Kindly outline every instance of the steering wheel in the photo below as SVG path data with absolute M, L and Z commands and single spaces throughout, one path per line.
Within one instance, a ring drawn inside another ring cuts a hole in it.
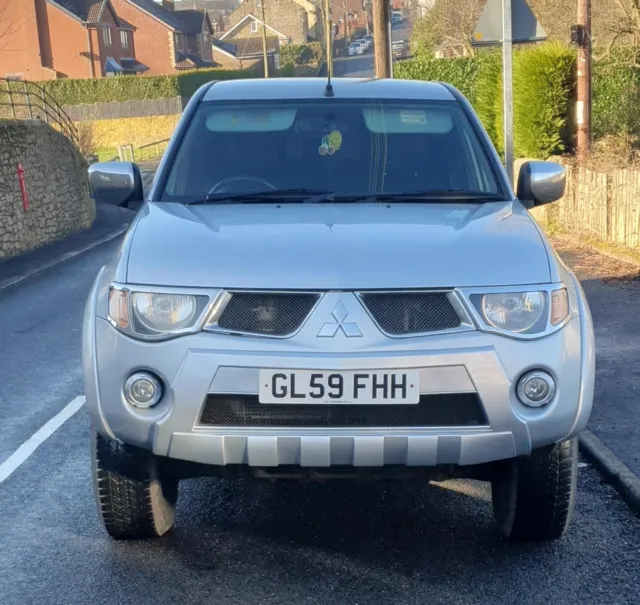
M 263 179 L 257 177 L 247 176 L 238 176 L 234 177 L 230 177 L 222 179 L 209 190 L 208 194 L 212 195 L 224 190 L 225 186 L 241 182 L 258 183 L 271 190 L 276 190 L 277 187 Z

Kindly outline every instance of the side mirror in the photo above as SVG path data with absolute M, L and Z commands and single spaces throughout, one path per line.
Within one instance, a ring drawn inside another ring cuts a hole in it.
M 557 163 L 542 161 L 530 161 L 524 163 L 519 171 L 516 194 L 520 201 L 529 208 L 554 202 L 563 197 L 566 185 L 566 172 L 564 167 Z
M 102 203 L 128 207 L 134 204 L 141 205 L 144 198 L 142 177 L 138 166 L 133 163 L 116 161 L 112 162 L 97 163 L 90 165 L 88 170 L 89 178 L 89 185 L 92 198 L 98 203 Z

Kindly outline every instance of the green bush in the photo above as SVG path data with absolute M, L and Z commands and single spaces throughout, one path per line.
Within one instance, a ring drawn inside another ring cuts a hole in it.
M 631 66 L 630 56 L 633 50 L 625 52 L 620 50 L 606 60 L 595 61 L 593 65 L 592 108 L 592 124 L 594 137 L 599 137 L 609 135 L 629 135 L 636 136 L 640 134 L 640 69 Z
M 314 66 L 318 65 L 324 56 L 324 52 L 323 45 L 317 41 L 312 43 L 295 45 L 293 44 L 285 45 L 280 47 L 280 59 L 282 65 L 286 65 L 291 64 L 295 66 L 310 65 Z
M 209 69 L 189 71 L 174 75 L 141 77 L 127 76 L 93 79 L 62 79 L 38 83 L 62 105 L 93 104 L 91 103 L 166 98 L 180 96 L 189 97 L 204 83 L 217 79 L 224 80 L 255 77 L 254 70 L 240 70 Z
M 292 63 L 288 63 L 283 65 L 283 66 L 279 71 L 278 76 L 281 77 L 295 77 L 296 75 L 295 65 Z
M 475 58 L 437 59 L 430 59 L 419 57 L 411 60 L 401 61 L 394 64 L 394 77 L 402 79 L 427 80 L 446 82 L 456 87 L 473 103 L 475 96 L 475 87 L 480 63 Z
M 514 54 L 513 80 L 514 92 L 514 149 L 516 157 L 547 157 L 570 147 L 569 119 L 573 88 L 574 52 L 556 44 L 545 44 L 516 50 Z M 472 58 L 444 59 L 432 59 L 418 58 L 398 64 L 394 72 L 396 77 L 403 78 L 446 81 L 459 88 L 472 104 L 499 153 L 503 153 L 503 113 L 501 52 L 488 52 Z
M 513 100 L 514 116 L 514 149 L 517 157 L 533 157 L 546 158 L 572 148 L 572 130 L 569 118 L 574 97 L 575 51 L 556 44 L 545 44 L 539 46 L 520 49 L 515 53 L 513 70 L 514 92 Z
M 501 98 L 502 90 L 501 86 L 502 80 L 502 58 L 500 52 L 491 52 L 483 55 L 479 63 L 473 98 L 470 98 L 475 110 L 496 147 L 499 153 L 502 153 L 502 141 L 501 137 L 502 129 L 502 103 Z

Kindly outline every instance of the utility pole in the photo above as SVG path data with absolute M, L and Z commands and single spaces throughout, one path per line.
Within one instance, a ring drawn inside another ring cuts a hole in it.
M 513 56 L 512 45 L 512 11 L 511 0 L 503 0 L 502 8 L 503 50 L 503 117 L 505 168 L 510 182 L 513 187 L 514 181 L 514 150 L 513 127 L 513 95 L 512 72 Z
M 589 155 L 591 140 L 591 80 L 592 76 L 591 65 L 591 0 L 578 0 L 578 46 L 577 69 L 577 102 L 576 107 L 577 129 L 577 157 L 580 162 L 585 161 Z
M 266 0 L 261 0 L 260 4 L 261 8 L 262 24 L 262 33 L 263 49 L 264 71 L 264 77 L 269 79 L 269 65 L 267 43 L 266 25 L 265 8 L 264 4 Z
M 325 32 L 325 49 L 329 82 L 330 82 L 333 77 L 333 55 L 332 34 L 331 11 L 331 0 L 325 0 L 324 4 L 325 22 L 324 26 Z
M 390 5 L 389 0 L 372 0 L 371 4 L 373 21 L 373 29 L 376 37 L 375 42 L 375 69 L 377 78 L 389 78 L 391 75 L 390 71 L 391 63 L 391 41 L 389 29 L 390 15 Z
M 344 0 L 344 21 L 345 27 L 344 32 L 345 44 L 348 45 L 348 42 L 350 34 L 348 14 L 348 5 L 347 0 Z

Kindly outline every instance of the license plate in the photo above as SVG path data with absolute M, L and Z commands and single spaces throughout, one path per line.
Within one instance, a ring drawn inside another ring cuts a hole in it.
M 259 402 L 266 404 L 417 404 L 420 397 L 419 370 L 393 371 L 319 371 L 297 370 L 260 370 Z

